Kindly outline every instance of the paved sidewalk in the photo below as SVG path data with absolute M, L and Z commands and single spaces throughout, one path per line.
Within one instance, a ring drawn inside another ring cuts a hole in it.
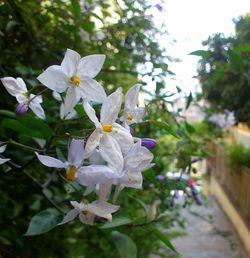
M 179 237 L 172 240 L 172 242 L 183 258 L 250 258 L 246 256 L 232 227 L 225 215 L 213 197 L 209 197 L 206 203 L 202 206 L 193 205 L 189 208 L 182 209 L 181 214 L 186 220 L 186 226 L 187 236 Z

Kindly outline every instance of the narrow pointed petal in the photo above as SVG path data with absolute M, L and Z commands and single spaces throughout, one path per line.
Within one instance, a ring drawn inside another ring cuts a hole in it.
M 34 103 L 36 102 L 31 101 L 29 104 L 30 109 L 34 112 L 35 115 L 41 119 L 45 119 L 45 115 L 44 111 L 42 107 L 39 103 Z
M 88 78 L 86 78 L 82 80 L 78 88 L 81 92 L 83 98 L 87 98 L 88 100 L 100 103 L 103 103 L 106 98 L 106 94 L 103 87 L 96 81 L 94 79 Z
M 0 146 L 0 153 L 3 153 L 5 150 L 7 146 L 8 145 L 2 145 L 4 146 Z
M 134 141 L 132 135 L 131 135 L 129 130 L 116 123 L 114 123 L 113 126 L 113 130 L 110 134 L 118 143 L 121 149 L 122 153 L 127 153 L 128 151 L 134 143 Z
M 48 67 L 48 68 L 36 78 L 44 85 L 50 89 L 59 93 L 61 93 L 65 91 L 69 86 L 71 86 L 70 82 L 70 78 L 68 78 L 66 74 L 63 71 L 61 67 L 62 66 L 55 65 Z
M 78 167 L 82 164 L 83 160 L 84 146 L 84 140 L 74 139 L 72 139 L 71 144 L 70 142 L 68 157 L 68 162 L 76 167 Z
M 114 93 L 113 93 L 108 96 L 104 102 L 101 109 L 101 116 L 100 114 L 102 124 L 113 124 L 117 118 L 121 107 L 122 99 L 122 90 L 120 86 Z
M 76 51 L 69 49 L 67 49 L 63 60 L 61 64 L 61 66 L 65 74 L 70 78 L 74 75 L 76 75 L 77 69 L 77 67 L 81 58 L 81 57 Z
M 139 93 L 141 85 L 140 84 L 136 84 L 128 90 L 125 96 L 125 102 L 124 109 L 126 114 L 129 113 L 131 113 L 135 108 L 138 102 Z
M 145 108 L 143 107 L 138 107 L 140 108 L 136 108 L 133 113 L 133 122 L 138 122 L 144 117 L 145 113 Z
M 5 158 L 7 159 L 0 158 L 0 165 L 10 160 L 11 159 Z
M 63 222 L 61 222 L 57 225 L 61 225 L 69 222 L 76 218 L 79 213 L 76 209 L 73 209 L 69 211 L 65 216 L 62 221 Z
M 99 73 L 104 63 L 105 59 L 105 55 L 88 55 L 90 56 L 83 57 L 80 61 L 77 69 L 77 73 L 81 76 L 93 78 Z
M 96 113 L 94 109 L 89 103 L 86 98 L 85 100 L 84 98 L 83 102 L 83 106 L 86 113 L 91 121 L 95 124 L 96 128 L 101 128 L 101 126 L 100 121 L 99 123 L 97 116 L 96 118 Z
M 96 148 L 99 144 L 100 140 L 102 136 L 102 134 L 99 129 L 96 129 L 90 136 L 87 141 L 85 148 L 84 154 L 84 158 L 88 158 Z
M 22 79 L 20 77 L 19 80 L 18 80 L 12 77 L 3 77 L 5 78 L 1 78 L 1 81 L 8 92 L 11 95 L 15 97 L 16 95 L 25 93 L 27 90 L 27 89 Z
M 75 88 L 73 87 L 75 86 L 70 86 L 67 91 L 65 99 L 64 108 L 64 116 L 67 116 L 71 111 L 72 113 L 72 111 L 78 102 L 79 100 L 79 96 L 77 96 L 77 93 Z
M 55 158 L 49 156 L 43 155 L 39 155 L 36 151 L 35 153 L 42 164 L 48 167 L 62 168 L 66 168 L 67 167 L 66 164 L 59 160 Z
M 104 183 L 102 183 L 99 185 L 98 198 L 99 196 L 99 201 L 107 201 L 109 198 L 111 193 L 112 187 L 112 183 L 113 183 L 111 180 Z
M 123 158 L 121 150 L 119 145 L 115 139 L 111 136 L 108 134 L 104 134 L 102 138 L 100 139 L 100 143 L 99 148 L 100 154 L 104 160 L 108 163 L 108 166 L 116 170 L 118 174 L 120 174 L 123 168 Z

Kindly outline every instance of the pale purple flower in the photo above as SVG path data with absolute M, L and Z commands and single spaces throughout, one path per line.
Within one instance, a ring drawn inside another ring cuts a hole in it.
M 84 148 L 84 140 L 82 140 L 72 139 L 72 140 L 69 147 L 68 154 L 68 160 L 65 162 L 62 161 L 52 157 L 44 155 L 41 155 L 36 152 L 36 154 L 38 158 L 42 164 L 48 167 L 60 168 L 64 168 L 66 171 L 66 177 L 68 181 L 73 182 L 77 176 L 78 171 L 82 165 L 83 161 Z
M 45 116 L 43 108 L 41 106 L 42 101 L 42 97 L 41 96 L 37 96 L 33 94 L 29 94 L 25 83 L 22 78 L 18 78 L 16 79 L 12 77 L 3 77 L 5 78 L 1 78 L 1 80 L 4 86 L 10 95 L 16 97 L 17 102 L 20 103 L 20 104 L 16 110 L 16 112 L 19 112 L 19 114 L 24 114 L 25 108 L 30 108 L 36 116 L 42 119 L 45 119 Z
M 94 221 L 95 216 L 101 217 L 106 219 L 110 221 L 112 221 L 112 213 L 116 212 L 119 208 L 119 206 L 115 205 L 102 201 L 94 201 L 91 203 L 79 203 L 75 201 L 71 201 L 70 203 L 74 208 L 67 213 L 60 224 L 58 225 L 64 224 L 71 221 L 77 217 L 78 215 L 80 220 L 83 224 L 87 224 L 92 225 Z
M 67 49 L 66 53 L 61 65 L 53 65 L 47 68 L 42 74 L 38 76 L 38 80 L 47 87 L 58 93 L 61 93 L 67 91 L 65 99 L 64 115 L 66 116 L 68 113 L 72 111 L 75 106 L 79 101 L 81 97 L 91 101 L 102 103 L 106 97 L 106 94 L 103 88 L 94 78 L 100 71 L 103 65 L 105 59 L 105 55 L 90 55 L 85 57 L 81 57 L 78 53 L 70 49 Z
M 28 110 L 28 106 L 25 104 L 19 104 L 16 109 L 15 112 L 17 115 L 22 116 L 26 114 Z

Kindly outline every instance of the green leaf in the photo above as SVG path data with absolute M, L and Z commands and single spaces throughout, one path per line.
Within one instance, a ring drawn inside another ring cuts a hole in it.
M 16 116 L 17 115 L 13 112 L 8 110 L 5 110 L 1 109 L 0 111 L 0 115 L 8 117 L 15 118 Z
M 78 19 L 81 15 L 81 10 L 79 2 L 79 0 L 71 0 L 72 9 L 73 11 L 73 13 Z
M 32 218 L 27 231 L 24 235 L 26 236 L 30 236 L 42 234 L 47 232 L 56 227 L 59 222 L 61 221 L 61 217 L 59 212 L 55 209 L 51 208 L 49 208 L 39 213 Z
M 186 105 L 186 109 L 188 109 L 193 99 L 192 92 L 190 92 L 189 96 L 188 96 Z
M 199 57 L 208 58 L 210 55 L 210 51 L 202 50 L 196 50 L 198 51 L 194 51 L 188 54 L 190 55 L 201 56 Z
M 185 123 L 185 127 L 187 131 L 191 134 L 195 132 L 195 128 L 190 124 L 186 122 Z
M 133 222 L 130 218 L 126 217 L 115 217 L 117 218 L 113 218 L 112 222 L 108 222 L 103 225 L 99 228 L 104 229 L 112 228 L 124 225 L 131 224 Z
M 9 119 L 7 118 L 2 120 L 1 125 L 3 127 L 13 130 L 13 131 L 21 133 L 30 137 L 44 138 L 44 136 L 38 131 L 36 131 L 26 127 L 23 125 L 18 121 L 14 119 Z
M 160 240 L 173 251 L 177 253 L 176 249 L 175 248 L 165 234 L 156 228 L 155 228 L 151 226 L 150 227 L 150 231 Z
M 243 60 L 239 54 L 234 51 L 228 51 L 228 56 L 229 60 L 233 67 L 234 68 L 238 71 L 242 71 L 244 67 L 244 63 Z
M 111 235 L 117 249 L 121 257 L 122 258 L 137 258 L 137 247 L 133 240 L 128 236 L 125 234 L 121 233 L 117 231 L 112 231 Z
M 245 45 L 243 46 L 239 46 L 241 47 L 234 48 L 234 52 L 235 51 L 238 53 L 243 53 L 247 52 L 245 53 L 250 52 L 250 45 Z

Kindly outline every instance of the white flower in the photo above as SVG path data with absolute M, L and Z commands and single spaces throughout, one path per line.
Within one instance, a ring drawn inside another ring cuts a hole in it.
M 107 144 L 107 149 L 100 154 L 103 156 L 104 160 L 107 160 L 108 156 L 112 156 L 114 152 L 119 151 L 119 146 L 120 146 L 122 152 L 126 153 L 133 143 L 133 139 L 130 132 L 115 122 L 118 116 L 119 111 L 121 106 L 122 99 L 122 95 L 121 88 L 118 88 L 117 90 L 106 98 L 101 108 L 100 119 L 100 123 L 96 116 L 95 111 L 86 100 L 83 101 L 83 105 L 86 112 L 91 121 L 95 124 L 96 128 L 90 136 L 87 141 L 85 149 L 85 157 L 88 158 L 98 145 L 102 149 L 101 145 Z M 119 145 L 117 147 L 117 142 Z
M 75 208 L 68 212 L 59 225 L 66 223 L 73 220 L 74 219 L 78 216 L 79 216 L 80 221 L 85 224 L 89 224 L 92 225 L 94 221 L 95 216 L 105 218 L 110 221 L 112 220 L 112 213 L 116 212 L 119 208 L 119 206 L 110 204 L 106 202 L 102 201 L 92 201 L 94 202 L 88 204 L 80 203 L 79 203 L 75 201 L 71 201 L 70 203 Z
M 67 49 L 65 56 L 60 66 L 58 65 L 53 65 L 47 68 L 37 79 L 43 84 L 54 91 L 61 93 L 67 90 L 65 101 L 65 116 L 70 112 L 71 112 L 80 99 L 81 97 L 85 98 L 89 101 L 93 101 L 102 103 L 106 97 L 106 94 L 103 88 L 97 81 L 93 79 L 100 71 L 103 65 L 105 59 L 105 55 L 90 55 L 82 58 L 78 53 L 70 49 Z
M 145 111 L 144 107 L 137 107 L 138 100 L 140 88 L 142 86 L 138 84 L 136 84 L 128 90 L 125 96 L 124 113 L 125 114 L 121 117 L 121 121 L 123 121 L 125 127 L 128 128 L 128 125 L 138 122 L 142 119 L 145 113 Z
M 43 108 L 41 106 L 42 101 L 42 97 L 41 96 L 37 96 L 33 94 L 28 94 L 28 91 L 26 86 L 25 83 L 22 78 L 18 78 L 16 79 L 12 77 L 3 77 L 5 78 L 1 78 L 1 80 L 4 86 L 9 93 L 11 95 L 15 97 L 19 103 L 28 107 L 41 119 L 45 119 L 45 116 Z
M 36 154 L 41 163 L 46 166 L 51 167 L 58 168 L 62 168 L 66 169 L 66 177 L 68 181 L 73 182 L 77 175 L 78 171 L 81 166 L 83 162 L 84 142 L 84 140 L 80 140 L 72 139 L 72 140 L 69 147 L 68 156 L 68 161 L 64 162 L 55 158 L 49 156 Z
M 77 112 L 74 109 L 65 116 L 64 117 L 65 111 L 64 112 L 65 108 L 65 107 L 64 103 L 61 103 L 60 108 L 60 119 L 70 120 L 71 119 L 75 118 L 77 116 Z M 54 91 L 53 92 L 52 96 L 53 94 L 53 96 L 57 101 L 62 102 L 62 100 L 60 94 Z
M 146 170 L 152 166 L 151 162 L 153 158 L 153 154 L 146 148 L 142 146 L 141 145 L 141 141 L 139 141 L 133 145 L 129 150 L 125 156 L 124 159 L 123 176 L 115 180 L 115 184 L 120 184 L 127 187 L 136 188 L 142 188 L 142 182 L 143 180 L 142 175 L 142 171 Z
M 0 165 L 10 160 L 11 159 L 5 158 L 0 158 Z M 2 145 L 4 146 L 0 146 L 0 153 L 3 153 L 5 150 L 7 146 L 8 145 Z

